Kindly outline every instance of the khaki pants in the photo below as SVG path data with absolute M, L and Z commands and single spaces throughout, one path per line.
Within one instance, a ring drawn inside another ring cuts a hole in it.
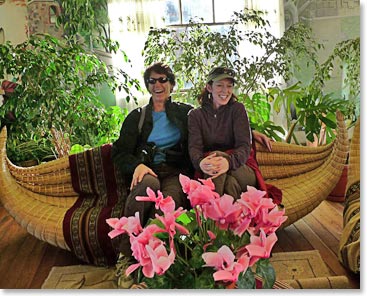
M 212 180 L 215 185 L 216 190 L 220 195 L 227 194 L 232 196 L 236 199 L 239 199 L 242 192 L 247 192 L 247 186 L 251 186 L 256 187 L 257 183 L 256 176 L 254 170 L 247 166 L 244 165 L 235 170 L 230 170 L 225 174 L 223 174 Z M 224 152 L 214 151 L 219 155 L 224 157 L 229 158 L 228 154 Z M 206 175 L 205 177 L 211 177 Z

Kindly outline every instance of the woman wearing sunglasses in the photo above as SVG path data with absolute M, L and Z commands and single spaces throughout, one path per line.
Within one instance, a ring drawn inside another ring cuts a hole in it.
M 138 210 L 140 216 L 141 224 L 145 225 L 149 218 L 154 217 L 155 211 L 154 202 L 140 202 L 135 200 L 135 196 L 147 196 L 146 188 L 150 187 L 156 194 L 159 189 L 165 196 L 172 196 L 177 207 L 186 207 L 187 199 L 181 188 L 178 177 L 180 173 L 190 175 L 193 171 L 188 152 L 187 113 L 193 106 L 171 101 L 171 93 L 175 85 L 175 76 L 170 68 L 162 63 L 156 63 L 146 69 L 144 75 L 144 81 L 147 89 L 151 95 L 149 103 L 144 109 L 140 107 L 131 111 L 123 122 L 119 139 L 113 143 L 112 154 L 113 161 L 123 175 L 130 179 L 130 192 L 126 200 L 124 216 L 134 216 Z M 142 124 L 139 131 L 139 121 Z
M 262 134 L 251 131 L 247 113 L 243 104 L 236 101 L 236 97 L 233 92 L 235 81 L 235 74 L 233 70 L 222 67 L 216 67 L 210 71 L 205 88 L 198 99 L 200 107 L 190 111 L 188 120 L 189 138 L 189 152 L 194 168 L 201 177 L 211 177 L 216 187 L 216 191 L 221 195 L 225 193 L 229 194 L 238 199 L 241 193 L 247 191 L 247 185 L 258 187 L 259 183 L 259 178 L 262 178 L 256 162 L 252 155 L 252 136 L 271 151 L 271 143 L 269 138 Z

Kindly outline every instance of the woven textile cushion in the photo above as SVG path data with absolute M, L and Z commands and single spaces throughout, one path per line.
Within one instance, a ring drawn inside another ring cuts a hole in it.
M 355 273 L 360 273 L 360 182 L 357 182 L 347 190 L 347 201 L 344 213 L 344 227 L 341 238 L 340 242 L 339 251 L 339 258 L 345 267 L 346 267 Z
M 344 226 L 339 245 L 339 259 L 345 267 L 355 273 L 360 273 L 360 130 L 359 119 L 356 125 L 354 131 L 350 148 L 348 175 L 348 181 L 343 218 Z

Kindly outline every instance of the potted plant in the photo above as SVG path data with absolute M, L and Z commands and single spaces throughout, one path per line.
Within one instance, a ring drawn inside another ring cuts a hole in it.
M 312 81 L 308 85 L 303 85 L 300 81 L 288 87 L 282 89 L 278 87 L 268 89 L 268 95 L 274 102 L 273 106 L 276 112 L 280 112 L 281 109 L 285 110 L 288 117 L 288 129 L 287 142 L 290 142 L 292 138 L 298 142 L 294 134 L 294 128 L 296 125 L 300 127 L 305 131 L 306 137 L 312 143 L 315 138 L 319 138 L 319 144 L 331 142 L 335 137 L 334 131 L 336 127 L 336 123 L 335 114 L 336 110 L 342 111 L 350 126 L 353 126 L 359 116 L 360 86 L 360 39 L 356 38 L 343 41 L 337 44 L 328 58 L 322 63 L 316 65 Z M 324 88 L 326 81 L 330 79 L 332 71 L 337 65 L 345 69 L 344 88 L 347 94 L 345 97 L 337 97 L 332 93 L 325 93 Z M 324 143 L 320 137 L 322 131 L 326 137 Z M 289 119 L 293 117 L 297 117 L 293 122 Z M 292 112 L 296 113 L 292 116 Z
M 271 289 L 275 282 L 276 274 L 269 260 L 273 246 L 277 240 L 276 231 L 287 219 L 284 209 L 280 209 L 269 199 L 263 197 L 265 192 L 249 186 L 248 191 L 241 194 L 241 198 L 236 200 L 231 196 L 226 194 L 222 196 L 215 192 L 215 187 L 211 179 L 197 181 L 181 174 L 179 178 L 183 190 L 191 204 L 192 210 L 188 211 L 181 208 L 175 209 L 175 203 L 170 196 L 164 197 L 161 191 L 155 192 L 148 187 L 146 196 L 138 196 L 136 201 L 145 202 L 153 202 L 159 213 L 143 227 L 140 223 L 139 212 L 135 216 L 105 219 L 111 227 L 109 237 L 114 238 L 121 234 L 128 234 L 134 259 L 121 276 L 125 277 L 135 272 L 135 282 L 139 284 L 143 282 L 151 289 L 221 289 L 231 287 L 242 289 L 253 289 L 258 288 Z M 261 278 L 259 283 L 256 279 L 256 275 Z
M 0 45 L 0 79 L 7 77 L 13 77 L 17 84 L 13 93 L 0 108 L 0 118 L 5 118 L 10 110 L 14 115 L 14 120 L 6 123 L 9 137 L 9 155 L 16 155 L 15 147 L 25 142 L 32 140 L 38 143 L 46 144 L 43 139 L 47 139 L 47 143 L 52 147 L 51 128 L 56 128 L 69 136 L 71 144 L 77 144 L 95 146 L 108 139 L 101 137 L 108 135 L 112 137 L 116 135 L 116 131 L 121 126 L 114 126 L 116 117 L 124 116 L 121 110 L 109 111 L 101 102 L 97 95 L 97 89 L 101 84 L 105 83 L 114 89 L 117 85 L 115 77 L 110 75 L 105 64 L 95 55 L 87 51 L 81 46 L 77 44 L 71 44 L 47 35 L 32 35 L 28 40 L 15 46 L 9 42 Z

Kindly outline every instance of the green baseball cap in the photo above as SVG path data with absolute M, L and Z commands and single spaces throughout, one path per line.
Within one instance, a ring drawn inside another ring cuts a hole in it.
M 217 81 L 228 78 L 233 80 L 234 81 L 235 81 L 235 77 L 234 79 L 235 74 L 234 70 L 228 68 L 222 67 L 215 67 L 210 71 L 208 75 L 207 82 L 208 83 L 211 81 Z

